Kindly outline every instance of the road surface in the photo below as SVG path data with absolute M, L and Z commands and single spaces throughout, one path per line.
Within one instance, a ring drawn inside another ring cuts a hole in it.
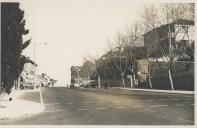
M 61 87 L 55 87 L 53 88 L 42 88 L 42 96 L 44 104 L 46 109 L 41 113 L 37 115 L 33 116 L 18 118 L 19 119 L 0 120 L 0 124 L 31 125 L 194 125 L 194 95 L 171 94 L 136 91 L 105 90 L 91 89 L 72 89 Z

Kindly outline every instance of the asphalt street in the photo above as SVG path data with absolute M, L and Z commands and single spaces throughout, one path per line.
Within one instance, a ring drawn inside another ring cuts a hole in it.
M 19 125 L 17 124 L 24 125 L 194 125 L 194 95 L 173 94 L 161 93 L 146 92 L 140 91 L 131 91 L 109 90 L 87 89 L 72 89 L 61 87 L 55 87 L 53 88 L 42 88 L 42 96 L 44 104 L 46 109 L 41 113 L 37 115 L 33 116 L 29 116 L 15 119 L 3 120 L 0 121 L 0 124 L 13 125 L 11 124 Z

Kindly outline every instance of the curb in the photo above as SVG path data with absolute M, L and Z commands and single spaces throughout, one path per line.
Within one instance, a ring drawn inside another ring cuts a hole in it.
M 17 99 L 17 97 L 21 95 L 25 92 L 39 92 L 39 90 L 16 90 L 18 91 L 14 91 L 11 95 L 7 95 L 6 98 L 11 97 L 15 99 L 12 101 L 8 101 L 6 100 L 0 104 L 3 106 L 4 106 L 4 108 L 0 108 L 0 120 L 4 120 L 22 117 L 25 117 L 35 115 L 43 112 L 45 108 L 44 104 L 41 103 L 37 103 L 32 101 L 24 100 Z
M 150 89 L 145 89 L 131 88 L 127 88 L 117 87 L 113 87 L 108 89 L 110 91 L 122 91 L 126 90 L 131 91 L 141 91 L 148 92 L 163 93 L 178 94 L 193 95 L 195 94 L 195 91 L 184 91 L 170 90 L 164 90 Z M 79 88 L 81 89 L 88 90 L 86 89 L 91 90 L 105 90 L 107 89 L 99 88 L 100 89 L 96 88 Z
M 181 94 L 194 95 L 195 93 L 195 91 L 184 91 L 170 90 L 164 90 L 150 89 L 143 89 L 129 88 L 119 88 L 123 90 L 137 91 L 153 92 L 160 93 L 166 93 L 177 94 Z

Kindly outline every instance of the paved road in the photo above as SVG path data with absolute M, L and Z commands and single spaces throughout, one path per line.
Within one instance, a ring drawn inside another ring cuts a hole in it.
M 46 108 L 44 112 L 40 114 L 30 117 L 25 117 L 18 119 L 6 120 L 0 121 L 0 124 L 19 124 L 28 125 L 32 124 L 37 125 L 194 125 L 194 96 L 192 95 L 169 94 L 159 93 L 146 92 L 134 91 L 108 91 L 92 89 L 71 89 L 60 87 L 55 88 L 42 88 L 42 94 L 43 100 Z

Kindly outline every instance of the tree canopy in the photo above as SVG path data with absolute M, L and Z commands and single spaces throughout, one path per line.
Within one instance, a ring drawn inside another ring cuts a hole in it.
M 20 4 L 18 3 L 1 3 L 1 53 L 1 83 L 2 91 L 5 91 L 6 93 L 10 93 L 13 86 L 14 80 L 17 80 L 20 74 L 21 73 L 25 62 L 29 62 L 28 61 L 27 57 L 21 56 L 22 49 L 23 50 L 30 44 L 31 40 L 23 41 L 23 35 L 25 35 L 29 33 L 29 31 L 25 27 L 26 20 L 24 18 L 24 11 L 19 8 Z

